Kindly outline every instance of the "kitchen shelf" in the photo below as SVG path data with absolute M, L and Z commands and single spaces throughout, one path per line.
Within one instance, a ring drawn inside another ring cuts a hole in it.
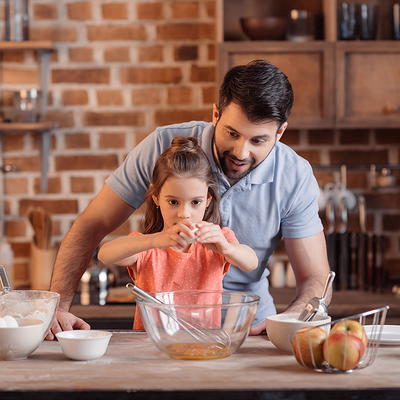
M 50 55 L 54 50 L 53 42 L 49 41 L 23 41 L 19 42 L 11 41 L 0 41 L 0 53 L 10 51 L 34 51 L 38 53 L 39 59 L 40 82 L 40 86 L 42 93 L 40 108 L 41 117 L 45 119 L 48 101 L 48 92 L 49 70 Z M 0 133 L 5 132 L 36 132 L 40 133 L 41 137 L 40 160 L 41 158 L 41 179 L 40 188 L 41 192 L 46 192 L 48 180 L 47 176 L 48 172 L 48 160 L 50 148 L 51 131 L 57 126 L 53 123 L 44 121 L 35 123 L 19 123 L 9 122 L 11 123 L 0 122 Z

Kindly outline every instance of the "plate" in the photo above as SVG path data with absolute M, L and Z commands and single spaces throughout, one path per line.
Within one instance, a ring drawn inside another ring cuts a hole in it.
M 384 325 L 382 330 L 381 337 L 379 343 L 383 345 L 400 345 L 400 325 Z M 376 335 L 379 331 L 379 326 L 369 325 L 364 326 L 364 327 L 369 339 L 372 341 L 374 341 L 371 335 Z

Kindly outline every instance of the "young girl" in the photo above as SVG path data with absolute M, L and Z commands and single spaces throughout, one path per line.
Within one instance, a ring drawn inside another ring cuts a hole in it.
M 144 234 L 136 233 L 110 241 L 101 246 L 98 256 L 103 263 L 127 266 L 129 274 L 137 286 L 149 292 L 202 289 L 209 290 L 222 290 L 222 280 L 231 263 L 244 271 L 251 271 L 257 267 L 258 260 L 254 251 L 249 247 L 238 242 L 233 232 L 228 227 L 220 228 L 219 201 L 217 186 L 207 156 L 198 144 L 195 138 L 187 137 L 176 137 L 169 148 L 158 159 L 154 168 L 152 180 L 145 198 L 146 209 L 144 224 Z M 144 329 L 137 308 L 134 320 L 134 329 Z

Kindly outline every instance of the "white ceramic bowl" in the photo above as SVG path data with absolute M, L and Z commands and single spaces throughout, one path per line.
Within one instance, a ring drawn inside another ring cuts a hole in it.
M 266 328 L 269 340 L 279 349 L 292 354 L 292 347 L 290 341 L 291 338 L 296 331 L 304 327 L 315 326 L 331 322 L 331 317 L 323 319 L 317 316 L 316 318 L 309 322 L 301 321 L 298 320 L 299 313 L 281 313 L 283 314 L 278 314 L 267 317 L 266 322 Z M 330 325 L 326 325 L 323 327 L 329 334 L 329 329 Z
M 73 330 L 69 331 L 65 331 L 57 333 L 56 336 L 61 346 L 64 353 L 68 358 L 76 360 L 90 360 L 102 357 L 106 352 L 112 333 L 107 331 L 95 330 Z

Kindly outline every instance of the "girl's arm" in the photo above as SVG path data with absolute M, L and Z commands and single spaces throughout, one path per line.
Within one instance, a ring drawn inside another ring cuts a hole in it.
M 256 269 L 258 265 L 258 259 L 253 249 L 246 245 L 238 243 L 233 243 L 228 241 L 219 226 L 208 222 L 203 221 L 197 224 L 199 230 L 197 233 L 197 240 L 209 248 L 221 254 L 230 263 L 245 271 L 250 271 Z
M 184 248 L 188 245 L 186 241 L 179 233 L 183 233 L 188 237 L 194 237 L 190 227 L 184 224 L 177 224 L 164 231 L 152 234 L 148 234 L 131 236 L 126 236 L 115 239 L 105 243 L 101 246 L 98 255 L 99 260 L 105 264 L 114 264 L 122 266 L 128 266 L 136 263 L 138 253 L 154 248 L 164 249 L 169 247 Z

